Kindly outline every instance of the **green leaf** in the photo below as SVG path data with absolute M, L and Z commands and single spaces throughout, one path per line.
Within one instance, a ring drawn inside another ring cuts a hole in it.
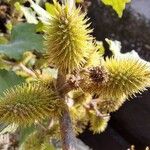
M 3 36 L 0 36 L 0 45 L 3 44 L 7 44 L 8 40 Z
M 16 59 L 20 59 L 23 53 L 28 50 L 29 51 L 37 50 L 38 52 L 42 52 L 43 48 L 43 39 L 42 35 L 38 34 L 36 34 L 36 26 L 33 24 L 23 23 L 15 26 L 12 31 L 11 38 L 10 42 L 7 44 L 0 45 L 0 53 L 6 54 L 8 57 Z
M 18 76 L 13 72 L 12 71 L 0 70 L 0 94 L 2 94 L 4 90 L 5 90 L 15 85 L 17 85 L 25 81 L 24 80 L 23 78 Z
M 102 0 L 102 1 L 104 4 L 112 6 L 113 8 L 117 13 L 119 17 L 122 17 L 123 11 L 125 9 L 126 3 L 132 2 L 130 1 L 132 0 Z

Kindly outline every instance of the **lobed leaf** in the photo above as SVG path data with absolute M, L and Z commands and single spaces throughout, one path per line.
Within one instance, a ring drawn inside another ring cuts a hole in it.
M 112 6 L 112 7 L 117 13 L 119 17 L 122 17 L 123 11 L 125 9 L 126 3 L 128 3 L 132 0 L 102 0 L 102 1 L 104 4 Z
M 15 26 L 12 31 L 10 42 L 7 44 L 0 45 L 0 53 L 6 54 L 8 57 L 16 59 L 20 59 L 23 53 L 28 50 L 32 51 L 37 50 L 39 52 L 43 52 L 43 39 L 42 35 L 36 34 L 36 26 L 34 24 L 22 23 Z

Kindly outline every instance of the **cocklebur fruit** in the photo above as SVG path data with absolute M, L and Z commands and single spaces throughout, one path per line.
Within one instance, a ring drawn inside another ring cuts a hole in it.
M 29 125 L 33 123 L 41 120 L 51 116 L 57 116 L 61 115 L 61 110 L 65 107 L 63 102 L 56 93 L 56 92 L 52 90 L 44 84 L 43 86 L 41 82 L 35 82 L 31 83 L 24 83 L 23 85 L 19 85 L 5 91 L 3 96 L 1 97 L 0 98 L 0 122 L 8 123 L 9 124 L 14 123 L 23 126 Z
M 80 75 L 82 79 L 81 82 L 80 86 L 83 91 L 91 93 L 97 93 L 95 92 L 103 86 L 101 85 L 103 85 L 107 82 L 108 78 L 107 70 L 102 66 L 97 66 L 95 67 L 91 67 L 84 70 L 80 72 Z
M 50 64 L 54 64 L 59 70 L 61 72 L 65 74 L 71 73 L 73 70 L 81 68 L 86 62 L 86 60 L 93 49 L 92 36 L 89 34 L 93 31 L 89 28 L 90 24 L 87 23 L 89 19 L 85 18 L 87 14 L 81 13 L 80 8 L 76 8 L 75 5 L 70 11 L 68 4 L 62 5 L 54 1 L 54 13 L 50 22 L 47 26 L 45 30 L 45 45 L 46 53 L 48 60 Z
M 110 98 L 117 99 L 128 98 L 134 96 L 135 96 L 136 93 L 139 93 L 145 90 L 146 90 L 146 88 L 150 86 L 150 66 L 149 62 L 143 61 L 142 59 L 133 57 L 131 56 L 126 56 L 128 57 L 114 58 L 106 58 L 106 61 L 104 62 L 104 66 L 107 70 L 108 74 L 108 79 L 107 83 L 102 86 L 101 88 L 97 89 L 97 91 L 103 99 L 112 99 Z

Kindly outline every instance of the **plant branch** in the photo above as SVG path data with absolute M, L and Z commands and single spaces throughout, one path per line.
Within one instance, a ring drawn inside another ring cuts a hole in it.
M 71 75 L 71 77 L 70 75 L 68 79 L 64 79 L 64 82 L 60 85 L 62 86 L 57 87 L 57 91 L 60 93 L 62 94 L 60 95 L 64 95 L 71 91 L 71 90 L 79 88 L 80 85 L 82 80 L 80 77 L 81 76 L 77 76 Z M 63 80 L 59 81 L 59 82 L 63 82 L 61 81 Z
M 27 68 L 24 64 L 20 63 L 19 65 L 21 69 L 27 73 L 31 76 L 33 77 L 37 77 L 35 73 L 31 70 Z
M 77 150 L 76 145 L 76 139 L 75 135 L 73 131 L 71 120 L 68 108 L 67 109 L 63 111 L 61 116 L 59 118 L 60 127 L 60 131 L 62 139 L 62 146 L 63 150 Z M 64 84 L 65 86 L 65 81 L 66 81 L 65 77 L 60 74 L 58 74 L 57 85 L 57 89 L 62 89 L 58 91 L 60 96 L 65 100 L 65 88 L 61 88 Z

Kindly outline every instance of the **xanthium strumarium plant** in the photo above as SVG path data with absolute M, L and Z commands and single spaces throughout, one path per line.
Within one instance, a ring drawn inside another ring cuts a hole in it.
M 98 42 L 96 42 L 94 37 L 91 35 L 92 31 L 90 28 L 89 19 L 86 18 L 86 14 L 81 12 L 81 9 L 74 6 L 71 7 L 67 4 L 60 4 L 54 0 L 53 10 L 53 14 L 48 25 L 45 28 L 45 48 L 46 52 L 44 56 L 45 60 L 58 71 L 57 79 L 50 77 L 45 80 L 40 77 L 31 82 L 16 86 L 10 89 L 6 90 L 0 98 L 0 122 L 7 124 L 15 124 L 21 127 L 28 127 L 32 125 L 37 127 L 36 131 L 30 134 L 29 136 L 22 145 L 22 149 L 29 150 L 41 150 L 48 147 L 49 140 L 55 138 L 62 139 L 63 150 L 71 150 L 76 149 L 75 138 L 73 133 L 77 134 L 81 133 L 89 124 L 91 130 L 95 133 L 100 133 L 104 131 L 110 118 L 110 113 L 118 110 L 127 99 L 145 90 L 150 86 L 150 63 L 143 60 L 139 57 L 134 57 L 128 54 L 121 54 L 117 57 L 114 55 L 104 58 L 101 54 L 98 46 Z M 33 138 L 35 142 L 31 142 Z

